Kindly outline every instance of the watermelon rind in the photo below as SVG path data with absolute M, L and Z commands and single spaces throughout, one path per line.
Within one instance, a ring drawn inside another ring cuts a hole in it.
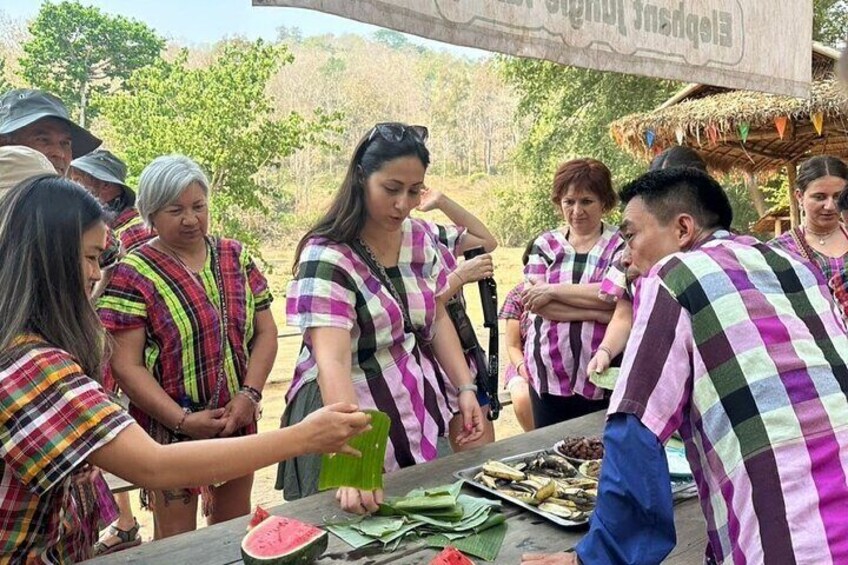
M 276 516 L 270 516 L 252 529 L 243 539 L 241 546 L 242 557 L 245 565 L 287 565 L 311 563 L 326 551 L 328 544 L 328 533 L 314 526 L 293 519 Z M 313 534 L 311 538 L 297 546 L 275 555 L 267 556 L 257 555 L 248 549 L 256 539 L 268 534 L 269 529 L 282 530 L 288 538 L 300 534 Z

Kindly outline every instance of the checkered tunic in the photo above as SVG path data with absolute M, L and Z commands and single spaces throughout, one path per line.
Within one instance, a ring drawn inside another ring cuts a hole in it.
M 575 322 L 558 322 L 545 319 L 530 312 L 530 324 L 525 345 L 525 357 L 533 388 L 538 392 L 559 396 L 569 396 L 577 394 L 589 399 L 601 399 L 606 392 L 589 381 L 587 367 L 592 353 L 602 341 L 607 325 L 591 321 Z M 541 234 L 534 242 L 528 263 L 524 270 L 525 278 L 553 284 L 582 284 L 601 283 L 613 261 L 619 256 L 625 245 L 617 228 L 604 224 L 601 237 L 588 254 L 577 254 L 563 231 L 558 229 Z
M 529 314 L 525 311 L 522 300 L 522 295 L 524 288 L 524 282 L 517 285 L 507 293 L 498 316 L 499 320 L 508 320 L 513 319 L 519 321 L 520 333 L 522 344 L 526 343 L 526 337 L 528 332 L 530 321 Z M 520 376 L 514 364 L 510 361 L 508 362 L 505 370 L 504 387 L 507 388 L 512 380 Z
M 796 240 L 798 237 L 802 242 L 804 237 L 804 231 L 801 227 L 797 227 L 784 233 L 768 242 L 768 245 L 787 251 L 797 256 L 812 262 L 818 267 L 825 281 L 831 280 L 833 276 L 839 274 L 845 269 L 847 254 L 840 257 L 829 257 L 810 247 L 811 256 L 807 257 L 808 253 L 800 246 Z M 840 227 L 841 232 L 844 237 L 848 238 L 848 234 L 845 229 Z
M 287 294 L 287 322 L 303 330 L 321 327 L 343 328 L 351 333 L 351 377 L 360 408 L 381 410 L 389 415 L 392 421 L 384 468 L 388 471 L 435 459 L 437 438 L 444 435 L 451 413 L 446 396 L 445 379 L 428 348 L 417 348 L 414 334 L 404 332 L 403 314 L 395 299 L 359 256 L 347 245 L 320 238 L 314 238 L 307 243 L 300 256 L 297 278 L 290 283 Z M 426 339 L 431 339 L 436 310 L 436 297 L 446 286 L 446 277 L 435 241 L 420 220 L 410 219 L 402 224 L 403 238 L 397 267 L 386 270 L 401 297 L 414 325 Z M 303 344 L 287 399 L 290 403 L 304 384 L 317 379 L 318 369 L 313 356 L 309 334 L 305 332 Z
M 217 383 L 220 363 L 224 363 L 228 386 L 219 392 L 218 407 L 224 407 L 238 391 L 246 374 L 256 312 L 269 308 L 272 298 L 265 279 L 239 242 L 220 238 L 216 243 L 223 278 L 222 285 L 226 293 L 229 323 L 227 330 L 228 341 L 222 350 L 219 316 L 219 289 L 216 283 L 210 253 L 202 271 L 195 276 L 174 258 L 150 245 L 143 245 L 127 255 L 116 268 L 107 288 L 98 302 L 98 309 L 101 320 L 108 331 L 113 333 L 136 328 L 145 328 L 147 337 L 144 353 L 145 364 L 157 381 L 171 398 L 179 403 L 186 396 L 192 403 L 205 405 L 213 399 Z M 163 432 L 147 414 L 131 403 L 130 414 L 156 438 Z M 255 433 L 255 424 L 245 428 L 243 433 Z
M 155 234 L 145 225 L 136 208 L 130 207 L 122 211 L 115 219 L 111 227 L 114 232 L 115 236 L 119 238 L 124 249 L 128 252 L 154 238 Z
M 50 346 L 30 335 L 14 353 L 14 358 L 0 359 L 0 480 L 0 563 L 70 563 L 89 558 L 97 535 L 99 518 L 104 517 L 104 503 L 97 496 L 94 483 L 76 481 L 85 472 L 81 468 L 90 454 L 111 441 L 121 431 L 133 422 L 130 416 L 110 400 L 98 383 L 84 374 L 78 364 L 65 352 Z
M 644 278 L 638 293 L 634 326 L 608 413 L 632 413 L 664 443 L 678 427 L 687 445 L 687 455 L 696 480 L 708 531 L 707 557 L 719 563 L 848 563 L 848 399 L 848 337 L 814 268 L 785 252 L 723 231 L 696 250 L 667 257 Z

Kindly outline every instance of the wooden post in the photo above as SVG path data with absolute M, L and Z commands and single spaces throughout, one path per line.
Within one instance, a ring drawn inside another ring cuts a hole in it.
M 746 186 L 754 206 L 759 217 L 762 217 L 767 211 L 765 199 L 761 191 L 758 186 L 756 173 L 751 172 L 747 172 L 745 176 L 746 178 Z
M 796 181 L 796 163 L 793 161 L 789 161 L 786 166 L 787 172 L 789 196 L 790 210 L 790 222 L 791 228 L 797 227 L 800 223 L 800 214 L 798 204 L 794 194 Z

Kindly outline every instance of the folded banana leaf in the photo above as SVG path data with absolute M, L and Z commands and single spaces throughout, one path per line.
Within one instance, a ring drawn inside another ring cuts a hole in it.
M 371 430 L 353 438 L 349 441 L 350 446 L 360 451 L 363 456 L 359 458 L 344 454 L 326 455 L 322 457 L 321 470 L 319 476 L 319 490 L 326 490 L 339 487 L 351 487 L 363 490 L 371 490 L 383 488 L 383 466 L 391 421 L 387 414 L 377 411 L 365 411 L 371 415 Z
M 496 559 L 504 541 L 507 529 L 507 524 L 503 522 L 463 538 L 452 539 L 440 534 L 428 537 L 425 541 L 429 547 L 442 548 L 452 545 L 462 552 L 490 562 Z

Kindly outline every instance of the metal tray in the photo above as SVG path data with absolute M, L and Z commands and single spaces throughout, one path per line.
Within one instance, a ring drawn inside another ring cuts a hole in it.
M 454 473 L 455 477 L 462 480 L 471 486 L 508 502 L 512 504 L 523 508 L 548 520 L 564 527 L 576 527 L 588 525 L 589 520 L 581 521 L 572 521 L 540 510 L 536 507 L 504 495 L 480 483 L 474 481 L 474 478 L 482 469 L 483 464 L 461 470 Z M 542 449 L 521 454 L 501 459 L 498 461 L 508 464 L 515 461 L 519 461 L 542 453 L 551 454 L 555 452 L 551 449 Z
M 590 520 L 580 521 L 572 521 L 540 510 L 536 507 L 504 495 L 495 490 L 475 481 L 474 478 L 482 469 L 483 464 L 460 470 L 454 473 L 454 477 L 463 481 L 471 486 L 517 506 L 521 507 L 552 522 L 565 527 L 578 527 L 587 525 Z M 674 502 L 698 496 L 693 478 L 685 481 L 672 476 L 671 487 Z M 525 453 L 501 459 L 498 461 L 508 464 L 514 461 L 520 461 L 543 453 L 561 455 L 555 449 L 549 448 Z M 577 471 L 579 476 L 591 479 L 593 477 L 586 477 Z

